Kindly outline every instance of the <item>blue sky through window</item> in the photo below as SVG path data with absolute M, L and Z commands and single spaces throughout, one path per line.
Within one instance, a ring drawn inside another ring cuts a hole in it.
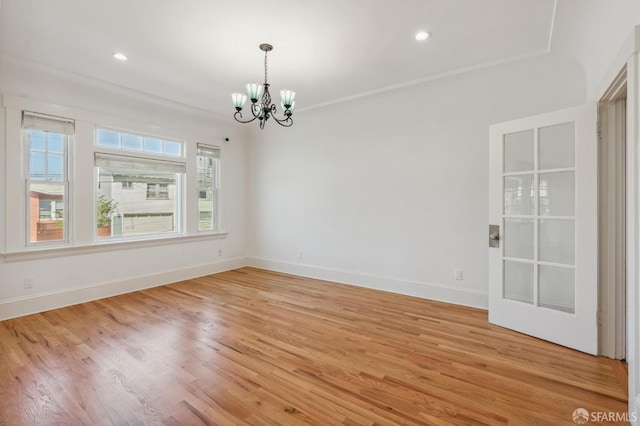
M 65 135 L 57 133 L 46 132 L 34 130 L 29 130 L 29 178 L 33 180 L 63 181 L 65 176 L 65 160 L 64 147 Z

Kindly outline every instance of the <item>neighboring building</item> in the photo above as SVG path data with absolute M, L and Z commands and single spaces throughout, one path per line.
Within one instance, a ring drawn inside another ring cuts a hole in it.
M 30 242 L 60 240 L 64 238 L 63 234 L 64 226 L 64 204 L 62 191 L 57 191 L 55 186 L 47 185 L 32 185 L 30 195 L 30 211 L 31 213 L 29 226 L 30 234 Z
M 100 180 L 100 193 L 107 198 L 116 202 L 117 206 L 112 216 L 111 236 L 122 236 L 146 234 L 155 234 L 175 232 L 177 228 L 175 177 L 158 177 L 123 175 L 111 175 L 107 176 L 101 175 Z M 111 181 L 105 180 L 111 177 Z

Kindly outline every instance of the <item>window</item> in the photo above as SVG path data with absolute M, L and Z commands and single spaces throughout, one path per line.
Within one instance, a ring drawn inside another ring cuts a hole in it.
M 103 147 L 112 148 L 149 153 L 175 157 L 179 157 L 183 156 L 183 142 L 158 139 L 153 137 L 143 136 L 119 132 L 113 130 L 97 129 L 96 145 Z
M 99 183 L 97 195 L 98 208 L 97 227 L 97 237 L 125 237 L 136 236 L 140 237 L 181 232 L 181 225 L 180 221 L 183 204 L 181 185 L 186 169 L 185 161 L 175 157 L 183 157 L 183 142 L 168 140 L 149 136 L 132 134 L 99 128 L 96 132 L 96 145 L 119 154 L 95 152 L 95 165 L 98 171 Z M 164 161 L 157 157 L 167 157 Z
M 162 200 L 169 200 L 169 194 L 168 183 L 147 183 L 147 199 L 149 200 L 153 199 Z
M 197 149 L 198 204 L 199 226 L 199 231 L 214 231 L 218 229 L 218 192 L 220 149 L 215 147 L 198 144 Z
M 68 241 L 68 219 L 65 213 L 68 200 L 68 151 L 69 139 L 75 132 L 74 121 L 66 119 L 33 113 L 24 111 L 22 120 L 24 151 L 27 156 L 26 162 L 27 200 L 27 240 L 29 244 L 35 244 L 43 242 L 63 242 Z
M 4 204 L 2 238 L 3 252 L 11 255 L 20 253 L 27 258 L 42 252 L 59 253 L 96 245 L 91 251 L 100 250 L 107 243 L 141 246 L 165 245 L 184 240 L 210 240 L 224 237 L 220 200 L 221 149 L 214 138 L 199 140 L 204 146 L 188 140 L 188 128 L 184 133 L 106 115 L 5 95 L 2 106 L 6 112 L 1 118 L 8 137 L 2 149 L 7 159 L 3 173 L 5 184 L 2 195 Z M 106 127 L 119 125 L 138 130 L 124 131 Z M 157 134 L 151 135 L 137 132 L 145 129 Z M 75 122 L 82 123 L 81 130 Z

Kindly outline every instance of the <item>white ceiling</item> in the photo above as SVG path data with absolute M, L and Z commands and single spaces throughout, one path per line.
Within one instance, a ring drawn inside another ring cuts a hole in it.
M 555 0 L 273 0 L 269 2 L 254 0 L 2 0 L 0 11 L 0 54 L 24 59 L 87 76 L 227 116 L 233 114 L 230 93 L 244 90 L 244 83 L 263 80 L 263 55 L 257 46 L 263 42 L 274 44 L 274 51 L 269 54 L 269 78 L 274 96 L 282 87 L 297 91 L 296 107 L 304 108 L 448 72 L 548 50 Z M 434 34 L 427 42 L 416 42 L 413 35 L 422 28 Z M 125 63 L 115 61 L 110 54 L 121 50 L 131 58 Z

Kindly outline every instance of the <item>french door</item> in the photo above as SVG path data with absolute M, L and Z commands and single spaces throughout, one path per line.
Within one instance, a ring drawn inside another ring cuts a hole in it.
M 490 126 L 490 221 L 489 276 L 489 319 L 491 323 L 592 354 L 597 354 L 597 157 L 596 105 L 588 105 Z

